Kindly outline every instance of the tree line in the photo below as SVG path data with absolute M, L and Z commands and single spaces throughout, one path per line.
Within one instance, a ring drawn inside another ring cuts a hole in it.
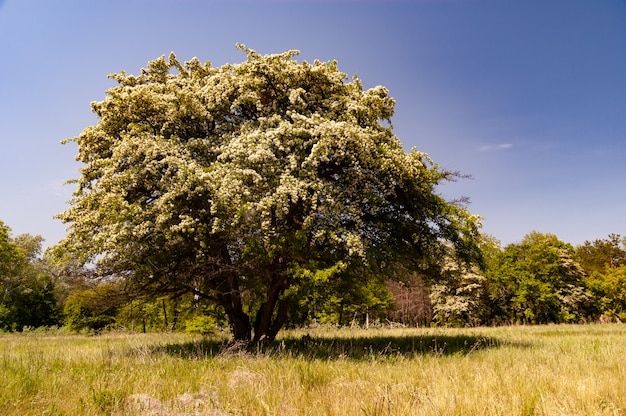
M 413 326 L 429 325 L 462 326 L 596 322 L 600 320 L 626 320 L 626 239 L 614 234 L 575 247 L 558 239 L 556 235 L 531 232 L 520 242 L 501 247 L 497 240 L 489 236 L 482 237 L 480 245 L 484 260 L 484 266 L 459 267 L 448 259 L 442 258 L 439 276 L 410 274 L 396 281 L 386 280 L 330 291 L 323 285 L 309 288 L 293 300 L 295 305 L 285 325 L 295 327 L 319 324 L 346 325 L 386 325 L 391 323 Z M 103 279 L 96 271 L 66 258 L 64 264 L 49 251 L 41 253 L 42 237 L 24 234 L 13 237 L 9 227 L 0 221 L 0 331 L 12 331 L 53 326 L 64 327 L 71 331 L 97 331 L 119 328 L 135 331 L 182 331 L 204 334 L 229 326 L 225 311 L 213 303 L 190 294 L 157 296 L 131 291 L 125 282 Z

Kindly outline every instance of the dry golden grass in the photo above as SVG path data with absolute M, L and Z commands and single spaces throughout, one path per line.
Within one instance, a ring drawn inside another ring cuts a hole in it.
M 0 335 L 0 415 L 407 415 L 626 415 L 626 325 L 606 325 L 483 328 L 469 329 L 414 329 L 340 330 L 322 329 L 288 332 L 271 348 L 247 350 L 224 346 L 221 339 L 194 339 L 181 334 L 112 334 L 93 336 L 43 334 L 41 333 Z

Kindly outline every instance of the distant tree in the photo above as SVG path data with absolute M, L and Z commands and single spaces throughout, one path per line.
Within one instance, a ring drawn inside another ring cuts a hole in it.
M 441 282 L 433 285 L 430 295 L 433 307 L 434 320 L 437 324 L 453 326 L 475 326 L 481 324 L 485 314 L 486 284 L 486 278 L 476 266 L 460 266 L 454 262 L 448 262 L 444 266 Z
M 388 280 L 387 284 L 392 297 L 392 307 L 388 313 L 389 319 L 395 322 L 410 326 L 429 326 L 433 318 L 433 308 L 430 296 L 430 288 L 421 274 L 413 273 L 400 281 Z
M 586 241 L 581 245 L 576 247 L 576 254 L 581 265 L 588 275 L 592 275 L 595 272 L 603 273 L 606 267 L 617 267 L 622 265 L 626 265 L 626 238 L 622 239 L 619 234 L 610 234 L 607 239 L 597 239 L 592 242 Z
M 349 323 L 367 324 L 370 319 L 379 319 L 383 317 L 391 305 L 391 295 L 383 279 L 372 276 L 363 278 L 357 273 L 350 273 L 337 278 L 339 271 L 324 269 L 312 272 L 304 269 L 300 271 L 309 275 L 304 277 L 298 273 L 294 274 L 294 279 L 303 283 L 299 285 L 292 285 L 286 294 L 294 303 L 290 308 L 294 311 L 287 324 L 293 326 L 299 326 L 318 322 L 342 325 Z
M 361 281 L 352 279 L 344 279 L 337 281 L 341 284 L 331 292 L 333 294 L 327 306 L 327 311 L 333 312 L 337 318 L 336 322 L 340 325 L 352 324 L 356 323 L 368 326 L 370 322 L 377 321 L 386 316 L 388 310 L 391 306 L 392 298 L 390 293 L 383 279 L 370 278 Z
M 2 278 L 3 288 L 3 296 L 6 296 L 10 288 L 6 286 L 10 278 L 18 273 L 17 270 L 23 263 L 23 253 L 21 253 L 17 245 L 10 237 L 11 229 L 0 220 L 0 277 Z
M 98 332 L 116 325 L 116 317 L 119 309 L 125 305 L 127 298 L 121 294 L 119 285 L 112 283 L 100 283 L 92 288 L 71 292 L 66 301 L 64 307 L 65 324 L 70 330 L 78 331 L 89 330 Z
M 613 317 L 619 317 L 622 321 L 626 321 L 626 265 L 621 265 L 617 267 L 609 267 L 608 265 L 602 273 L 596 271 L 586 279 L 588 287 L 594 296 L 598 315 L 603 315 Z
M 533 232 L 524 237 L 521 243 L 508 245 L 495 259 L 487 270 L 489 296 L 492 302 L 492 319 L 497 322 L 543 323 L 576 321 L 584 317 L 591 302 L 591 294 L 585 289 L 583 281 L 584 271 L 576 261 L 573 247 L 559 240 L 555 235 Z
M 17 280 L 20 273 L 20 267 L 23 256 L 20 252 L 17 246 L 10 238 L 10 228 L 0 221 L 0 328 L 5 329 L 10 329 L 14 320 L 13 299 L 15 291 L 18 285 Z
M 605 239 L 597 239 L 592 242 L 588 241 L 576 247 L 576 257 L 585 271 L 585 283 L 593 295 L 593 317 L 597 318 L 601 315 L 613 317 L 617 316 L 621 319 L 626 319 L 626 283 L 624 279 L 624 270 L 626 270 L 626 238 L 622 238 L 619 234 L 611 234 Z
M 23 234 L 11 239 L 10 228 L 0 221 L 0 329 L 21 331 L 25 327 L 35 327 L 55 325 L 59 323 L 60 313 L 56 296 L 56 290 L 54 281 L 46 271 L 45 265 L 40 256 L 43 237 Z
M 350 83 L 334 62 L 296 63 L 295 51 L 263 56 L 240 45 L 247 56 L 246 62 L 216 68 L 193 59 L 183 65 L 172 55 L 152 61 L 137 77 L 123 73 L 111 76 L 120 84 L 108 90 L 106 100 L 91 105 L 100 120 L 71 141 L 78 145 L 78 160 L 84 163 L 70 208 L 58 217 L 70 226 L 60 250 L 72 252 L 82 262 L 96 264 L 102 274 L 132 282 L 140 291 L 177 296 L 188 292 L 223 306 L 236 340 L 272 340 L 288 318 L 290 306 L 296 304 L 294 287 L 307 286 L 320 270 L 332 274 L 327 278 L 361 285 L 384 276 L 394 279 L 413 270 L 426 270 L 451 244 L 461 261 L 470 261 L 479 254 L 474 241 L 478 233 L 478 219 L 460 203 L 449 202 L 436 193 L 437 186 L 458 176 L 435 165 L 426 154 L 413 150 L 406 153 L 390 125 L 395 103 L 383 86 L 365 90 L 356 77 Z

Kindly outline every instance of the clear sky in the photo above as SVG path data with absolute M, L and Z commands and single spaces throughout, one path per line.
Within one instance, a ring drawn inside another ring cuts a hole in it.
M 98 122 L 90 110 L 90 102 L 103 100 L 106 89 L 115 85 L 106 75 L 123 70 L 136 74 L 148 61 L 174 51 L 182 62 L 195 56 L 216 66 L 243 61 L 246 56 L 234 47 L 238 42 L 265 54 L 300 49 L 299 60 L 337 60 L 343 73 L 357 74 L 367 88 L 384 84 L 397 102 L 393 128 L 407 150 L 414 147 L 429 154 L 440 166 L 474 176 L 439 189 L 447 197 L 469 196 L 471 212 L 484 216 L 484 231 L 507 244 L 519 241 L 530 231 L 550 232 L 575 245 L 614 233 L 626 235 L 626 0 L 615 0 L 195 0 L 0 0 L 0 218 L 17 233 L 41 234 L 50 246 L 64 236 L 66 226 L 51 217 L 65 209 L 74 187 L 62 183 L 78 176 L 79 163 L 75 162 L 76 145 L 60 145 L 62 139 L 76 136 L 86 127 Z

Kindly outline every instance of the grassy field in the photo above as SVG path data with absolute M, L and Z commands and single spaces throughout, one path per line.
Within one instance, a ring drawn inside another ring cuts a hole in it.
M 626 415 L 626 325 L 604 325 L 511 327 L 464 329 L 315 329 L 285 333 L 271 349 L 250 351 L 225 346 L 219 338 L 203 339 L 177 334 L 109 334 L 97 336 L 61 335 L 38 333 L 0 335 L 0 415 L 434 415 Z

